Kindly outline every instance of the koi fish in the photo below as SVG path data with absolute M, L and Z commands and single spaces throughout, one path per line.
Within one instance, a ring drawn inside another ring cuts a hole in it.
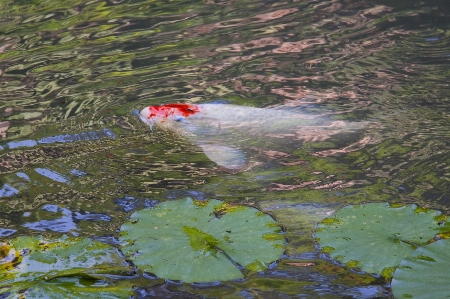
M 159 106 L 149 106 L 141 110 L 139 116 L 142 121 L 150 126 L 151 131 L 156 126 L 176 133 L 183 136 L 200 147 L 208 158 L 217 164 L 229 169 L 241 169 L 247 162 L 245 148 L 257 147 L 264 143 L 270 147 L 279 148 L 285 146 L 292 147 L 296 141 L 304 142 L 311 141 L 322 141 L 340 132 L 347 131 L 353 127 L 342 121 L 333 121 L 324 117 L 298 113 L 281 109 L 271 109 L 213 103 L 199 104 L 180 104 L 167 104 Z

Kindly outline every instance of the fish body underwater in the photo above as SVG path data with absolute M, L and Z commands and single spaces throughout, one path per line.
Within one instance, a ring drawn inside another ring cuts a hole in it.
M 333 136 L 358 130 L 361 126 L 352 124 L 342 121 L 333 120 L 327 117 L 294 112 L 282 109 L 274 109 L 212 103 L 202 104 L 167 104 L 159 106 L 149 106 L 141 110 L 140 119 L 149 125 L 152 130 L 154 126 L 171 131 L 186 138 L 201 148 L 208 158 L 217 164 L 229 169 L 241 169 L 248 161 L 247 153 L 249 148 L 281 149 L 280 148 L 290 149 L 297 148 L 305 142 L 318 142 L 326 140 Z

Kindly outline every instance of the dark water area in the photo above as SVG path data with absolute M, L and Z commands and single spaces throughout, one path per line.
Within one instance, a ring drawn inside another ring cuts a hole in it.
M 450 154 L 447 150 L 450 135 L 449 74 L 450 55 L 449 6 L 447 1 L 384 1 L 380 0 L 296 1 L 247 0 L 161 1 L 55 1 L 22 0 L 0 2 L 0 171 L 0 236 L 3 241 L 22 235 L 59 236 L 63 234 L 88 237 L 116 245 L 119 227 L 133 211 L 188 196 L 200 200 L 212 198 L 255 206 L 274 216 L 285 229 L 288 242 L 285 254 L 273 267 L 242 280 L 212 284 L 185 284 L 152 278 L 139 280 L 135 298 L 393 298 L 388 283 L 381 278 L 346 268 L 323 256 L 315 244 L 312 235 L 315 225 L 340 207 L 361 202 L 382 201 L 397 203 L 413 203 L 447 212 L 450 207 Z M 172 103 L 206 103 L 219 100 L 236 105 L 286 110 L 314 115 L 325 115 L 332 120 L 361 125 L 356 135 L 327 138 L 313 133 L 299 146 L 264 146 L 257 141 L 245 145 L 252 154 L 243 170 L 229 170 L 214 163 L 190 140 L 157 128 L 152 131 L 135 114 L 146 106 Z

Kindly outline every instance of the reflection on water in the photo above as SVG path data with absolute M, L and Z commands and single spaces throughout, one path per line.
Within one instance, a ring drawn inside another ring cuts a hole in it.
M 88 212 L 72 212 L 66 208 L 61 208 L 56 205 L 51 205 L 47 204 L 42 207 L 41 210 L 53 213 L 54 214 L 62 214 L 61 217 L 49 220 L 42 220 L 35 222 L 27 222 L 22 225 L 32 230 L 43 231 L 65 232 L 64 233 L 70 232 L 74 235 L 78 234 L 73 230 L 79 230 L 76 226 L 76 222 L 81 220 L 90 221 L 110 221 L 111 217 L 101 214 L 92 214 Z M 31 216 L 28 213 L 26 216 L 27 217 Z
M 117 230 L 131 211 L 156 205 L 160 201 L 190 196 L 202 200 L 215 197 L 228 201 L 256 205 L 273 214 L 286 228 L 286 234 L 290 241 L 285 256 L 276 267 L 242 281 L 226 282 L 216 286 L 187 285 L 168 282 L 143 286 L 137 290 L 137 298 L 164 297 L 279 298 L 303 297 L 352 298 L 390 298 L 383 280 L 338 266 L 320 256 L 311 236 L 315 224 L 341 205 L 366 201 L 412 202 L 445 210 L 450 206 L 448 139 L 450 135 L 448 69 L 450 58 L 447 2 L 438 0 L 424 3 L 420 1 L 256 1 L 250 0 L 208 1 L 82 1 L 3 1 L 0 5 L 0 211 L 0 238 L 46 232 L 57 235 L 62 232 L 90 236 L 114 244 Z M 234 105 L 285 109 L 310 115 L 325 115 L 335 121 L 368 123 L 360 134 L 351 138 L 311 138 L 302 144 L 263 140 L 244 143 L 251 156 L 249 166 L 241 170 L 224 169 L 208 159 L 200 147 L 161 129 L 150 132 L 133 112 L 147 106 L 174 102 L 205 103 L 221 98 Z M 306 267 L 295 267 L 287 263 L 313 263 Z
M 112 138 L 116 138 L 116 134 L 112 131 L 108 129 L 104 129 L 97 132 L 93 131 L 87 132 L 83 132 L 80 134 L 67 134 L 47 137 L 37 140 L 29 140 L 13 141 L 9 142 L 2 147 L 2 149 L 14 149 L 24 147 L 34 147 L 40 144 L 65 143 L 69 142 L 91 140 L 97 140 L 105 137 Z M 57 172 L 47 168 L 38 168 L 40 167 L 34 169 L 35 172 L 56 182 L 70 184 L 70 179 L 68 175 L 63 175 Z M 18 194 L 19 190 L 5 183 L 0 192 L 0 197 L 10 196 Z M 24 185 L 24 180 L 30 182 L 30 178 L 25 172 L 17 172 L 16 176 L 23 179 L 22 181 L 16 183 L 23 187 Z M 69 171 L 70 176 L 80 177 L 86 174 L 85 172 L 75 169 Z M 3 167 L 10 170 L 15 168 L 9 164 L 7 160 L 3 160 Z M 23 167 L 25 165 L 19 165 Z

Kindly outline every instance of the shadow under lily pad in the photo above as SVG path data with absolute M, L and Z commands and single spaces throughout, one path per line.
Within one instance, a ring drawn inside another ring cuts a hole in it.
M 156 207 L 139 211 L 132 214 L 130 220 L 121 226 L 121 240 L 124 244 L 122 250 L 141 270 L 152 273 L 163 278 L 188 282 L 206 282 L 230 280 L 244 277 L 244 272 L 262 271 L 272 262 L 279 259 L 285 248 L 285 240 L 280 227 L 271 216 L 249 207 L 230 205 L 218 200 L 213 199 L 208 201 L 195 201 L 190 198 L 162 203 Z
M 403 259 L 413 252 L 416 248 L 425 244 L 439 233 L 441 228 L 439 222 L 443 217 L 439 211 L 420 208 L 413 204 L 401 205 L 391 205 L 387 203 L 369 203 L 365 204 L 347 206 L 337 211 L 331 216 L 319 223 L 315 232 L 315 236 L 323 251 L 327 253 L 336 260 L 345 264 L 350 267 L 356 267 L 366 272 L 379 274 L 386 278 L 391 277 L 394 270 Z

